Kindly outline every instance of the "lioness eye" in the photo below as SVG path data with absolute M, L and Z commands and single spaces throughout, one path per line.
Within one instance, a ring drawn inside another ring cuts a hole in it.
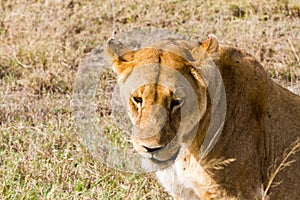
M 134 97 L 132 98 L 133 100 L 136 104 L 141 104 L 143 101 L 144 100 L 140 97 Z
M 171 108 L 173 109 L 175 107 L 181 106 L 182 102 L 183 104 L 183 99 L 175 99 L 171 101 Z

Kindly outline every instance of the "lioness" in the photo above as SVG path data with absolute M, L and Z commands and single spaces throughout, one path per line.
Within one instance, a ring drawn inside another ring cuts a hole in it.
M 213 35 L 202 42 L 195 42 L 180 40 L 165 40 L 137 50 L 129 49 L 119 42 L 112 39 L 108 41 L 106 52 L 112 59 L 113 69 L 118 75 L 118 82 L 129 116 L 135 128 L 132 135 L 133 147 L 147 160 L 145 168 L 161 166 L 156 173 L 158 179 L 168 192 L 176 199 L 266 199 L 291 200 L 300 198 L 300 155 L 295 142 L 299 143 L 300 133 L 300 97 L 279 86 L 273 82 L 260 64 L 249 54 L 238 49 L 221 45 Z M 226 114 L 225 123 L 220 124 L 221 131 L 215 145 L 206 154 L 202 153 L 203 142 L 207 136 L 209 125 L 217 115 L 212 114 L 212 101 L 214 97 L 208 89 L 208 85 L 212 83 L 206 69 L 213 65 L 219 70 L 226 92 Z M 191 90 L 183 85 L 190 85 Z M 186 81 L 179 81 L 182 77 Z

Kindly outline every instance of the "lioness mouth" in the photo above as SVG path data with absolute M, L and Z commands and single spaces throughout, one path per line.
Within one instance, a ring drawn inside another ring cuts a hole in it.
M 178 148 L 175 154 L 173 154 L 170 158 L 166 160 L 162 160 L 154 154 L 153 153 L 150 159 L 152 161 L 155 163 L 159 164 L 166 163 L 173 161 L 175 161 L 179 153 L 180 149 L 181 148 Z
M 143 146 L 147 151 L 147 152 L 151 153 L 156 152 L 166 147 L 162 146 L 164 147 L 151 148 L 144 146 Z

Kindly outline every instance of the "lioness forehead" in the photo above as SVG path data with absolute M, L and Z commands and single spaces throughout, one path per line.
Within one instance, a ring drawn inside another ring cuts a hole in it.
M 126 65 L 130 64 L 130 67 L 126 66 L 127 70 L 124 70 L 119 76 L 119 83 L 131 82 L 132 84 L 140 82 L 150 83 L 165 85 L 166 88 L 169 88 L 174 91 L 176 87 L 181 87 L 183 81 L 178 81 L 178 77 L 184 74 L 189 73 L 189 67 L 193 65 L 188 61 L 180 56 L 173 53 L 174 52 L 166 51 L 161 49 L 153 48 L 144 48 L 135 52 L 134 55 L 129 54 L 124 56 L 126 60 L 128 55 L 131 58 L 127 62 L 119 63 L 119 65 Z
M 174 53 L 170 51 L 154 48 L 145 48 L 138 50 L 133 56 L 129 54 L 124 56 L 125 60 L 129 55 L 131 57 L 128 59 L 131 59 L 135 61 L 135 65 L 148 64 L 152 64 L 156 63 L 162 65 L 166 67 L 170 67 L 175 69 L 179 69 L 188 64 L 188 61 L 179 55 Z
M 163 85 L 157 84 L 145 84 L 140 87 L 133 92 L 132 95 L 133 96 L 143 97 L 148 100 L 157 101 L 162 98 L 169 96 L 170 96 L 173 94 L 173 90 L 170 88 L 164 87 Z
M 188 83 L 182 80 L 182 74 L 176 70 L 171 67 L 166 66 L 158 64 L 146 64 L 142 65 L 139 65 L 133 68 L 131 72 L 128 73 L 126 80 L 120 84 L 126 83 L 131 90 L 130 94 L 131 93 L 139 94 L 136 92 L 138 90 L 140 95 L 146 93 L 152 90 L 154 91 L 158 91 L 162 94 L 168 95 L 172 93 L 177 93 Z

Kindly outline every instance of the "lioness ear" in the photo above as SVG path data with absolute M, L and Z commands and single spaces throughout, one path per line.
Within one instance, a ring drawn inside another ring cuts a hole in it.
M 132 60 L 129 59 L 133 56 L 134 51 L 128 48 L 122 43 L 111 38 L 111 39 L 108 40 L 105 50 L 105 52 L 109 59 L 111 59 L 113 64 L 113 70 L 118 74 L 120 74 L 127 68 L 132 65 L 128 62 Z
M 199 63 L 205 56 L 207 54 L 210 56 L 215 57 L 213 56 L 218 55 L 219 47 L 219 43 L 215 35 L 210 34 L 207 39 L 199 43 L 201 45 L 197 46 L 191 50 L 192 57 L 195 59 L 195 63 Z
M 201 43 L 201 47 L 208 53 L 213 53 L 218 52 L 219 48 L 219 44 L 218 40 L 216 36 L 212 34 L 209 34 L 208 39 L 205 40 Z

